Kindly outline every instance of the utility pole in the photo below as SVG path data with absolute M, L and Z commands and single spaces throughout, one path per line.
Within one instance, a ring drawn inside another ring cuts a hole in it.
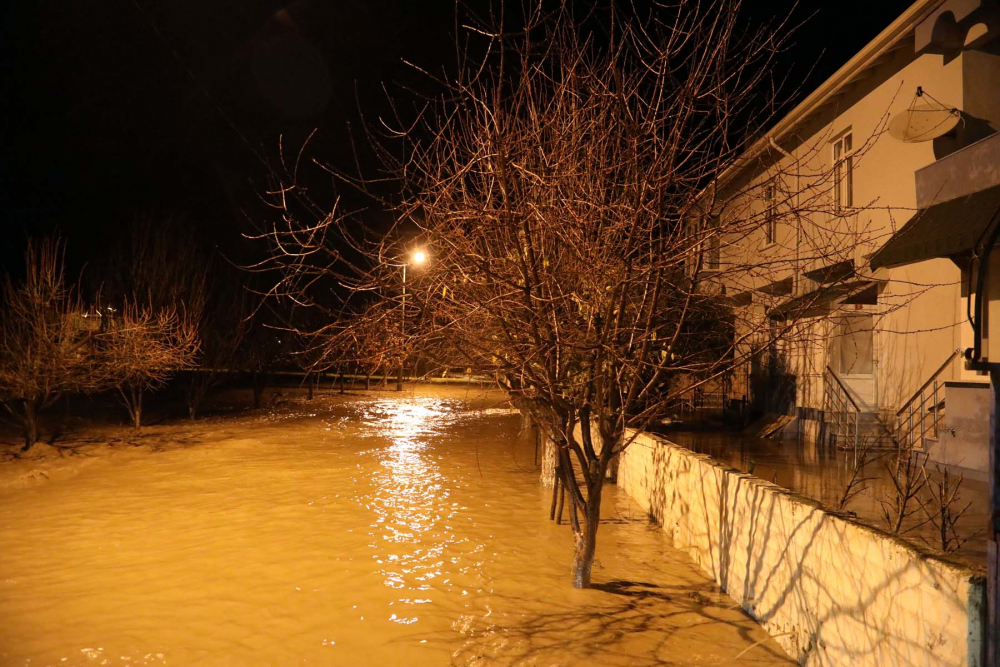
M 400 357 L 398 369 L 396 388 L 397 391 L 402 391 L 403 387 L 403 382 L 404 366 L 406 359 L 405 351 L 406 321 L 406 313 L 405 309 L 406 297 L 406 288 L 407 268 L 410 263 L 419 268 L 428 258 L 427 254 L 424 250 L 418 249 L 410 253 L 409 261 L 391 266 L 398 266 L 402 268 L 402 291 L 400 325 Z
M 405 313 L 406 291 L 406 275 L 407 263 L 402 263 L 402 291 L 400 327 L 401 337 L 401 347 L 396 387 L 396 391 L 402 391 L 403 387 L 403 379 L 405 356 L 402 351 L 405 341 Z

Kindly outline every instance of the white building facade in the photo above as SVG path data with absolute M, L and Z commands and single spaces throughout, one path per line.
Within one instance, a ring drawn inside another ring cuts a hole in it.
M 785 429 L 809 441 L 823 440 L 847 447 L 866 437 L 926 451 L 931 459 L 972 471 L 986 471 L 989 391 L 986 376 L 966 368 L 963 351 L 973 346 L 973 330 L 968 321 L 970 268 L 1000 205 L 1000 4 L 995 0 L 920 0 L 760 139 L 746 161 L 729 172 L 718 189 L 753 197 L 755 206 L 773 212 L 753 238 L 722 245 L 720 279 L 735 306 L 755 313 L 758 321 L 794 326 L 775 346 L 791 386 L 787 405 L 777 409 L 795 416 L 794 427 Z M 726 280 L 725 263 L 751 254 L 779 269 L 743 285 Z M 753 394 L 755 369 L 749 363 L 734 377 L 731 395 Z

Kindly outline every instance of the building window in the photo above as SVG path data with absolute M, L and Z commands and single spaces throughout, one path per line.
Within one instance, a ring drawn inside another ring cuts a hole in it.
M 765 245 L 775 244 L 777 235 L 777 218 L 775 188 L 774 182 L 771 182 L 764 185 L 764 204 L 765 208 L 764 219 Z
M 851 133 L 846 133 L 836 140 L 833 144 L 834 178 L 834 201 L 836 209 L 840 211 L 853 206 L 853 150 Z

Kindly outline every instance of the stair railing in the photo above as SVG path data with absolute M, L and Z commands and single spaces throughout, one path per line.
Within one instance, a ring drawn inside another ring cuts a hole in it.
M 832 436 L 835 444 L 852 444 L 855 449 L 859 444 L 859 418 L 861 409 L 842 381 L 832 369 L 827 365 L 824 375 L 824 419 L 829 418 L 827 422 L 830 426 L 828 434 Z
M 956 349 L 896 413 L 896 439 L 899 445 L 921 450 L 925 448 L 925 440 L 929 438 L 937 439 L 939 434 L 939 424 L 944 415 L 945 397 L 943 390 L 943 382 L 939 381 L 940 376 L 962 351 Z

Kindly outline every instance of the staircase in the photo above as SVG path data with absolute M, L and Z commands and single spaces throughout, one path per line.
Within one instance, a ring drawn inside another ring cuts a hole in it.
M 919 450 L 926 450 L 927 441 L 937 441 L 939 433 L 939 426 L 944 417 L 945 403 L 944 383 L 939 378 L 962 350 L 955 350 L 935 372 L 896 413 L 895 439 L 902 446 Z
M 827 443 L 842 449 L 852 449 L 860 447 L 883 449 L 896 447 L 896 441 L 891 430 L 882 419 L 875 405 L 873 393 L 863 381 L 853 388 L 827 365 L 824 375 L 824 392 L 823 433 Z

